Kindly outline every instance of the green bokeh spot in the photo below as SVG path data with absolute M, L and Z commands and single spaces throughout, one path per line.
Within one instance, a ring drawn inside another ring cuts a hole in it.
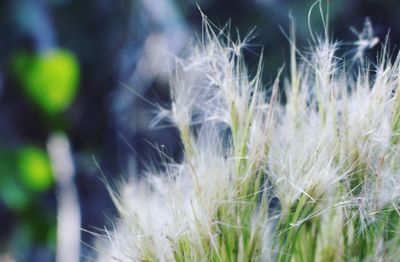
M 53 177 L 51 169 L 50 162 L 46 154 L 43 150 L 36 148 L 32 147 L 28 147 L 21 150 L 18 155 L 18 170 L 22 181 L 26 187 L 32 190 L 37 191 L 43 191 L 51 187 L 53 183 Z
M 32 56 L 22 52 L 17 54 L 13 60 L 14 68 L 18 76 L 22 83 L 24 90 L 30 98 L 48 114 L 57 114 L 67 109 L 73 100 L 76 94 L 79 82 L 79 64 L 74 54 L 66 50 L 60 49 L 54 49 L 43 53 L 37 54 Z

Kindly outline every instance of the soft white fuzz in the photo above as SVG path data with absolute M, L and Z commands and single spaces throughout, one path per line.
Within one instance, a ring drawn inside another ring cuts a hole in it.
M 279 73 L 274 84 L 266 87 L 261 84 L 262 60 L 255 74 L 249 74 L 244 64 L 243 52 L 248 40 L 234 42 L 229 34 L 229 28 L 217 29 L 204 17 L 203 35 L 199 45 L 189 48 L 185 57 L 177 60 L 171 84 L 172 106 L 168 109 L 161 109 L 153 124 L 166 117 L 179 129 L 185 159 L 179 163 L 172 163 L 167 156 L 164 171 L 150 169 L 144 180 L 127 182 L 113 195 L 120 214 L 113 230 L 107 234 L 99 256 L 99 261 L 293 261 L 344 261 L 346 257 L 357 260 L 394 259 L 399 236 L 386 237 L 386 230 L 381 213 L 396 211 L 400 194 L 400 156 L 398 134 L 400 130 L 399 59 L 391 60 L 385 48 L 377 65 L 364 63 L 365 45 L 358 49 L 353 61 L 346 62 L 344 57 L 337 57 L 342 46 L 324 37 L 315 39 L 309 52 L 299 53 L 292 37 L 291 43 L 292 55 L 289 80 L 281 81 Z M 285 90 L 286 103 L 282 104 L 279 90 Z M 399 235 L 396 223 L 392 229 Z

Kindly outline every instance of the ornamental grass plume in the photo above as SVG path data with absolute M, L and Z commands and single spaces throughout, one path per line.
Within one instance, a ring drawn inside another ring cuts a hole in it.
M 181 162 L 166 161 L 163 170 L 149 169 L 144 179 L 132 181 L 111 192 L 120 215 L 115 221 L 113 231 L 106 231 L 98 261 L 369 261 L 396 261 L 400 255 L 399 201 L 400 191 L 400 55 L 393 60 L 384 44 L 378 63 L 374 65 L 359 57 L 360 52 L 350 61 L 340 56 L 342 46 L 328 37 L 327 19 L 323 19 L 326 33 L 321 37 L 312 36 L 311 52 L 300 52 L 297 48 L 292 27 L 290 77 L 283 82 L 279 71 L 274 83 L 265 89 L 261 82 L 262 57 L 255 75 L 251 77 L 246 68 L 242 52 L 248 40 L 232 41 L 228 28 L 218 29 L 203 14 L 203 36 L 198 46 L 191 48 L 185 57 L 177 60 L 171 84 L 172 106 L 168 109 L 162 109 L 154 122 L 167 117 L 179 130 L 184 156 Z M 279 89 L 284 89 L 286 103 L 280 103 Z

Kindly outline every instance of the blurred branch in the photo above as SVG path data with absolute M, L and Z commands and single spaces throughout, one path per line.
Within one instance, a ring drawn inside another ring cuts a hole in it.
M 68 139 L 65 135 L 59 134 L 52 134 L 49 139 L 47 146 L 51 161 L 56 180 L 57 186 L 58 209 L 57 212 L 58 216 L 57 231 L 57 249 L 56 260 L 59 262 L 70 262 L 79 261 L 80 251 L 80 243 L 81 217 L 79 205 L 79 201 L 76 187 L 74 183 L 75 167 L 74 169 L 73 159 Z

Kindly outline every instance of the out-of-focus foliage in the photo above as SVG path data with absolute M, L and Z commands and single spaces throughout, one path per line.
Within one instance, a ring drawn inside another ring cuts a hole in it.
M 18 152 L 18 161 L 17 159 L 18 166 L 18 170 L 22 181 L 27 188 L 34 191 L 42 191 L 48 189 L 52 185 L 53 181 L 53 177 L 49 160 L 45 152 L 39 148 L 31 147 L 26 147 Z
M 53 178 L 48 157 L 45 151 L 37 147 L 27 146 L 17 150 L 3 148 L 0 152 L 0 207 L 3 205 L 13 212 L 13 217 L 18 223 L 18 227 L 15 228 L 9 240 L 9 247 L 13 250 L 19 250 L 19 253 L 13 254 L 13 257 L 23 260 L 30 257 L 31 248 L 38 245 L 46 245 L 50 253 L 54 253 L 56 230 L 56 223 L 55 214 L 40 202 L 42 197 L 49 198 L 49 191 L 53 184 Z M 2 224 L 5 228 L 10 226 L 6 220 Z
M 2 150 L 0 153 L 0 169 L 2 173 L 0 177 L 0 200 L 11 209 L 18 211 L 22 211 L 28 207 L 29 203 L 31 203 L 33 195 L 46 190 L 50 189 L 54 181 L 53 175 L 51 169 L 49 159 L 45 151 L 37 147 L 28 146 L 16 151 L 14 150 Z
M 25 92 L 42 110 L 49 114 L 55 114 L 67 109 L 73 100 L 76 94 L 79 80 L 79 64 L 74 54 L 66 50 L 60 49 L 55 49 L 41 53 L 30 55 L 26 53 L 22 52 L 17 53 L 13 62 L 16 74 L 21 82 Z
M 16 157 L 8 151 L 0 151 L 0 169 L 2 173 L 0 176 L 0 200 L 9 208 L 13 210 L 20 210 L 26 207 L 29 200 L 29 193 L 25 191 L 22 187 L 20 182 L 17 176 L 16 167 Z

